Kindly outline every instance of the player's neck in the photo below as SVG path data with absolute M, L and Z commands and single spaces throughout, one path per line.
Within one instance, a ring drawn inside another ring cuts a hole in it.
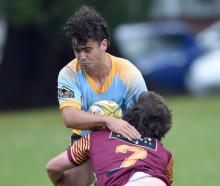
M 96 71 L 89 72 L 91 73 L 87 72 L 90 77 L 94 80 L 97 85 L 97 86 L 101 88 L 104 84 L 108 78 L 109 74 L 111 73 L 112 67 L 112 63 L 111 59 L 109 55 L 105 54 L 103 57 L 102 61 L 101 61 L 99 66 L 94 70 Z
M 109 56 L 110 55 L 104 54 L 99 64 L 100 64 L 96 69 L 90 72 L 87 72 L 91 78 L 92 77 L 95 80 L 100 81 L 107 78 L 111 72 L 112 68 L 112 64 L 111 59 Z

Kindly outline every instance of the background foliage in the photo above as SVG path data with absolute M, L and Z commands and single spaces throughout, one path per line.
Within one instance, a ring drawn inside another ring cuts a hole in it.
M 59 70 L 73 58 L 73 52 L 66 39 L 63 30 L 63 26 L 68 18 L 83 4 L 93 6 L 101 13 L 108 23 L 112 32 L 117 24 L 124 22 L 142 21 L 146 18 L 149 6 L 151 1 L 137 0 L 138 1 L 129 0 L 125 1 L 121 0 L 104 1 L 100 0 L 66 0 L 64 1 L 58 0 L 0 0 L 0 10 L 1 14 L 7 22 L 7 37 L 4 52 L 4 56 L 3 61 L 0 67 L 0 83 L 6 91 L 0 91 L 0 109 L 15 109 L 25 107 L 47 106 L 56 104 L 56 83 Z M 111 42 L 109 53 L 117 54 L 113 40 Z
M 16 0 L 18 1 L 10 0 L 2 0 L 1 2 L 2 10 L 13 25 L 20 26 L 24 26 L 28 24 L 34 24 L 38 26 L 46 28 L 50 25 L 50 23 L 55 21 L 60 24 L 72 13 L 76 10 L 82 5 L 85 4 L 96 7 L 96 8 L 108 21 L 111 26 L 113 26 L 122 22 L 126 22 L 137 21 L 145 18 L 148 9 L 151 4 L 151 0 L 139 0 L 135 1 L 131 0 L 114 0 L 110 1 L 94 0 L 67 0 L 63 1 L 57 0 L 31 0 L 33 1 L 25 0 Z M 60 25 L 55 25 L 58 27 Z

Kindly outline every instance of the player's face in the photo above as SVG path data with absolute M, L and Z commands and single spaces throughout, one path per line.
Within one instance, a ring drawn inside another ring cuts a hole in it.
M 105 39 L 100 43 L 94 40 L 90 39 L 85 45 L 80 45 L 74 48 L 74 52 L 77 59 L 80 63 L 83 68 L 87 71 L 92 71 L 97 69 L 99 65 L 100 65 L 103 63 L 103 59 L 105 56 L 105 52 L 107 48 L 107 40 Z

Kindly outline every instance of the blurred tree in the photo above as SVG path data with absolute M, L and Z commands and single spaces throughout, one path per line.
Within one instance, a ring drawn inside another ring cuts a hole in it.
M 0 109 L 13 108 L 19 108 L 29 106 L 39 106 L 56 104 L 56 84 L 58 72 L 66 63 L 72 59 L 73 53 L 65 38 L 62 28 L 69 16 L 83 4 L 93 6 L 101 13 L 108 23 L 112 31 L 115 26 L 123 22 L 143 21 L 151 4 L 151 0 L 114 0 L 110 1 L 96 0 L 15 0 L 0 0 L 0 11 L 6 18 L 8 26 L 8 31 L 3 61 L 0 67 L 0 83 L 4 90 L 0 92 Z M 109 50 L 114 50 L 114 43 Z

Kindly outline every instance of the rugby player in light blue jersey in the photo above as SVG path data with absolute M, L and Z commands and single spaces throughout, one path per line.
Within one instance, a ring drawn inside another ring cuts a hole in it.
M 115 102 L 121 107 L 123 111 L 130 107 L 142 92 L 147 90 L 144 80 L 138 69 L 127 60 L 110 55 L 106 51 L 109 44 L 109 29 L 104 19 L 92 7 L 83 6 L 71 17 L 70 17 L 65 26 L 66 35 L 72 45 L 74 52 L 76 58 L 69 63 L 60 71 L 58 79 L 58 97 L 60 108 L 66 127 L 73 129 L 72 142 L 89 133 L 90 130 L 100 127 L 106 127 L 110 130 L 128 138 L 132 138 L 136 139 L 140 137 L 140 133 L 131 125 L 127 122 L 121 119 L 117 119 L 109 116 L 101 116 L 93 115 L 87 112 L 88 108 L 94 103 L 101 100 L 111 100 Z M 70 173 L 63 181 L 65 183 L 74 183 L 74 185 L 88 185 L 87 177 L 91 177 L 91 171 L 88 171 L 88 163 L 86 163 Z

